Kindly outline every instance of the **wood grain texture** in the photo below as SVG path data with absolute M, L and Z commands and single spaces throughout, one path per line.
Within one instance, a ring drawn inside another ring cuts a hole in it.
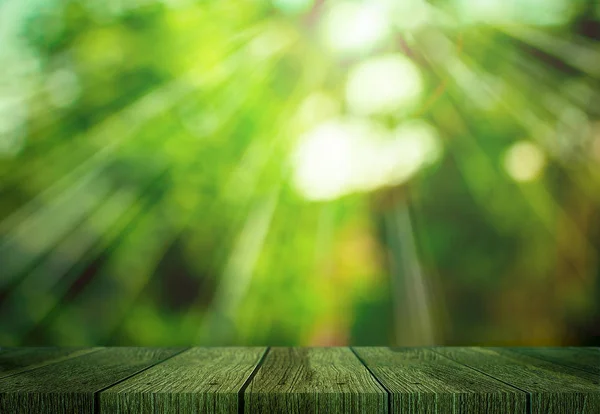
M 85 349 L 79 348 L 20 348 L 16 349 L 6 349 L 0 352 L 0 379 L 23 372 L 44 366 L 60 362 L 64 360 L 97 351 L 101 348 L 89 348 Z
M 103 389 L 167 358 L 181 350 L 171 349 L 132 348 L 111 348 L 64 360 L 56 364 L 48 365 L 14 375 L 0 380 L 0 413 L 94 413 L 94 394 Z
M 357 347 L 353 349 L 364 363 L 391 394 L 391 413 L 450 413 L 454 412 L 467 413 L 526 413 L 527 394 L 503 383 L 425 348 L 399 348 Z
M 163 413 L 229 413 L 233 414 L 238 412 L 238 394 L 244 384 L 258 364 L 267 348 L 193 348 L 178 355 L 100 393 L 99 397 L 101 412 L 118 413 L 138 413 L 142 412 Z
M 304 413 L 357 413 L 374 414 L 387 412 L 388 404 L 388 394 L 362 364 L 349 348 L 271 348 L 263 364 L 247 387 L 244 396 L 246 413 L 283 413 L 287 414 Z
M 555 363 L 561 365 L 579 369 L 595 374 L 600 375 L 600 353 L 592 352 L 582 348 L 542 348 L 536 347 L 534 348 L 517 348 L 511 349 L 514 351 Z
M 469 366 L 529 393 L 532 413 L 572 414 L 577 413 L 582 414 L 586 413 L 593 414 L 600 412 L 600 384 L 598 376 L 587 372 L 559 365 L 543 360 L 518 353 L 509 349 L 493 348 L 435 348 L 435 351 L 465 365 Z

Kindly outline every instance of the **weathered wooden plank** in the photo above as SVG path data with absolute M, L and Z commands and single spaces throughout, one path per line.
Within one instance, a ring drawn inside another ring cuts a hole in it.
M 238 413 L 238 394 L 266 351 L 264 347 L 253 348 L 193 348 L 178 355 L 100 393 L 99 397 L 101 412 L 118 413 L 138 413 L 142 412 L 163 413 Z
M 0 413 L 94 413 L 94 394 L 99 391 L 120 381 L 181 351 L 172 349 L 132 348 L 111 348 L 64 360 L 56 364 L 48 365 L 14 375 L 0 380 Z
M 244 413 L 283 413 L 287 414 L 304 413 L 366 413 L 371 414 L 387 412 L 388 396 L 385 390 L 367 370 L 349 348 L 330 348 L 271 348 L 263 364 L 244 392 Z
M 85 349 L 79 348 L 15 348 L 11 349 L 7 349 L 0 353 L 0 378 L 6 377 L 47 365 L 57 363 L 66 359 L 72 358 L 99 350 L 101 348 L 89 348 Z
M 600 353 L 592 352 L 588 350 L 580 348 L 556 348 L 537 347 L 533 348 L 511 348 L 511 350 L 527 355 L 535 357 L 561 365 L 579 369 L 595 374 L 600 375 Z
M 529 393 L 532 413 L 548 413 L 559 414 L 580 413 L 600 413 L 600 385 L 598 376 L 587 372 L 559 365 L 515 352 L 510 350 L 497 348 L 435 348 L 435 351 L 465 365 L 469 366 Z
M 526 413 L 527 394 L 519 390 L 425 348 L 399 348 L 357 347 L 353 349 L 378 380 L 391 393 L 391 413 L 448 413 L 452 412 L 469 413 Z
M 594 383 L 600 384 L 600 375 L 567 366 L 550 361 L 525 354 L 517 351 L 513 348 L 488 348 L 498 352 L 505 356 L 519 360 L 526 364 L 537 365 L 543 366 L 544 369 L 557 371 L 561 374 L 566 374 L 580 377 L 585 381 L 591 381 Z M 600 392 L 600 386 L 596 389 Z

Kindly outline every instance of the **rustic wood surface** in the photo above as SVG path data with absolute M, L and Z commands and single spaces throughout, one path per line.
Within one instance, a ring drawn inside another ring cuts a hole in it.
M 100 409 L 106 412 L 133 413 L 147 412 L 158 413 L 180 412 L 185 413 L 237 413 L 239 408 L 238 394 L 266 352 L 266 348 L 193 348 L 176 356 L 100 393 Z
M 516 351 L 561 365 L 579 369 L 600 375 L 600 354 L 594 350 L 586 348 L 518 348 Z
M 95 411 L 95 395 L 102 390 L 139 372 L 175 354 L 179 350 L 154 348 L 109 348 L 63 360 L 59 363 L 39 367 L 0 379 L 0 413 L 89 413 Z
M 330 413 L 385 413 L 388 407 L 387 394 L 383 388 L 348 348 L 272 348 L 268 354 L 263 365 L 249 385 L 244 396 L 246 413 L 305 413 L 309 412 Z
M 0 413 L 302 413 L 511 413 L 600 414 L 600 350 L 596 348 L 515 348 L 445 347 L 423 348 L 338 347 L 326 348 L 208 348 L 196 347 L 187 349 L 147 348 L 18 348 L 0 349 Z
M 364 363 L 390 393 L 392 397 L 391 411 L 411 413 L 451 413 L 455 412 L 468 413 L 526 413 L 526 393 L 449 359 L 429 349 L 423 348 L 353 348 Z
M 59 362 L 63 360 L 93 352 L 101 348 L 89 348 L 85 349 L 79 348 L 26 348 L 18 349 L 14 348 L 12 349 L 3 349 L 0 353 L 0 378 L 2 378 L 32 369 Z
M 581 370 L 568 367 L 525 355 L 516 350 L 500 348 L 436 348 L 436 351 L 454 360 L 513 386 L 528 393 L 530 397 L 530 411 L 535 414 L 556 413 L 600 413 L 600 376 Z

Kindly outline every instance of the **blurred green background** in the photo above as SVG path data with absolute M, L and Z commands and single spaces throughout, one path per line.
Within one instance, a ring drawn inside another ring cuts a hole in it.
M 492 344 L 497 345 L 600 345 L 600 25 L 600 6 L 594 0 L 343 0 L 162 0 L 0 0 L 0 345 L 175 345 L 179 344 L 366 345 Z

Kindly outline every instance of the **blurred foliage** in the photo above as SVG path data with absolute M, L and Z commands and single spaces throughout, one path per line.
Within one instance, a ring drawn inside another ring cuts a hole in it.
M 0 345 L 184 344 L 359 345 L 496 344 L 510 345 L 599 344 L 600 310 L 600 48 L 600 9 L 594 1 L 449 1 L 234 0 L 230 1 L 84 0 L 0 0 Z

